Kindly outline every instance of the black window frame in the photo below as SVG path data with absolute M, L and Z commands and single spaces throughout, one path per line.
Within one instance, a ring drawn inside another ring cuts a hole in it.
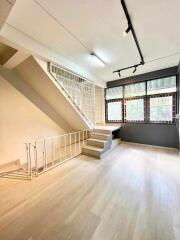
M 176 114 L 177 108 L 176 110 L 176 92 L 170 92 L 168 93 L 164 93 L 149 95 L 147 97 L 148 106 L 147 111 L 148 123 L 164 124 L 175 124 Z M 158 98 L 169 97 L 167 96 L 172 96 L 172 101 L 175 102 L 173 105 L 172 103 L 172 121 L 163 121 L 165 120 L 159 121 L 154 121 L 150 120 L 150 99 L 153 98 Z
M 124 98 L 124 123 L 145 123 L 146 121 L 146 96 L 144 95 L 141 96 L 131 97 Z M 143 99 L 144 105 L 144 120 L 127 120 L 126 117 L 126 101 L 137 100 L 139 99 Z
M 126 84 L 120 84 L 113 87 L 109 87 L 105 89 L 105 122 L 108 123 L 125 123 L 132 124 L 130 123 L 145 124 L 156 124 L 175 125 L 176 123 L 176 115 L 178 111 L 177 106 L 178 108 L 177 99 L 177 74 L 173 74 L 171 75 L 165 76 L 151 79 L 139 81 L 129 82 Z M 126 97 L 125 99 L 124 92 L 125 86 L 127 85 L 139 83 L 141 82 L 144 82 L 145 84 L 146 94 L 141 96 L 133 97 L 128 97 L 127 99 L 131 99 L 144 98 L 144 121 L 126 121 L 125 118 L 125 103 Z M 150 98 L 153 96 L 164 96 L 168 94 L 169 95 L 171 94 L 173 97 L 173 101 L 174 103 L 172 107 L 172 111 L 173 117 L 171 122 L 167 121 L 159 121 L 161 122 L 155 121 L 157 122 L 150 121 L 150 111 L 148 111 L 148 110 L 150 106 Z M 123 87 L 123 98 L 112 99 L 114 100 L 113 101 L 119 100 L 118 99 L 122 101 L 122 121 L 108 121 L 108 115 L 107 117 L 108 112 L 107 109 L 107 105 L 108 101 L 112 101 L 112 100 L 106 100 L 106 89 L 117 87 L 118 87 L 121 86 Z M 149 81 L 167 78 L 168 77 L 175 77 L 176 79 L 176 92 L 163 93 L 147 95 L 147 82 Z
M 109 99 L 104 101 L 106 101 L 105 106 L 105 122 L 110 123 L 123 123 L 124 119 L 124 115 L 123 112 L 124 114 L 124 109 L 123 98 L 119 98 L 115 99 Z M 109 103 L 111 102 L 121 102 L 122 106 L 121 118 L 122 120 L 118 121 L 120 120 L 108 120 L 108 103 Z

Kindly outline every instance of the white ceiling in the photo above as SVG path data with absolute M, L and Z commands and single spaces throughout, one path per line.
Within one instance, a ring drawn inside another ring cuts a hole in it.
M 121 68 L 138 63 L 140 60 L 133 38 L 129 33 L 126 38 L 121 34 L 127 28 L 127 22 L 119 0 L 25 0 L 17 0 L 13 9 L 7 21 L 11 25 L 28 35 L 39 42 L 55 51 L 64 58 L 78 65 L 86 71 L 95 74 L 100 80 L 109 81 L 118 78 L 117 74 L 113 74 L 112 71 Z M 126 4 L 128 8 L 144 57 L 146 64 L 138 68 L 137 74 L 147 72 L 177 65 L 180 57 L 180 0 L 141 0 L 137 1 L 133 0 L 126 0 Z M 106 66 L 103 68 L 95 65 L 88 51 L 93 51 L 106 62 Z M 122 77 L 132 76 L 132 70 L 122 72 Z M 150 62 L 149 61 L 166 56 L 175 54 L 179 53 L 173 56 Z

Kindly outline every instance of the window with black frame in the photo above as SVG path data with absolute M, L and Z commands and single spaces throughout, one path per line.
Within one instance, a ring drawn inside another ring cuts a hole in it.
M 147 113 L 148 121 L 151 123 L 174 123 L 175 121 L 176 109 L 176 79 L 175 75 L 170 77 L 153 80 L 147 82 Z
M 149 80 L 144 82 L 129 84 L 117 87 L 111 88 L 106 89 L 106 122 L 117 122 L 140 123 L 158 123 L 173 124 L 175 123 L 176 107 L 176 76 L 169 76 L 171 77 L 160 78 L 162 79 Z
M 140 82 L 142 83 L 129 84 L 124 86 L 124 122 L 144 122 L 145 120 L 145 101 L 146 89 L 145 82 Z
M 106 89 L 106 122 L 122 122 L 123 120 L 123 102 L 122 104 L 123 98 L 123 87 L 121 86 L 119 87 L 118 87 Z

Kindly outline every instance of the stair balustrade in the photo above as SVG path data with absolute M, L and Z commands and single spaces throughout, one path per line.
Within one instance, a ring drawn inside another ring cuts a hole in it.
M 43 173 L 53 168 L 58 166 L 63 163 L 77 156 L 82 153 L 82 148 L 86 143 L 86 141 L 89 137 L 89 130 L 83 130 L 81 131 L 73 132 L 64 134 L 62 135 L 50 137 L 34 141 L 34 142 L 29 143 L 25 143 L 26 147 L 26 164 L 24 165 L 24 169 L 27 173 L 28 179 L 32 179 L 34 176 L 38 176 Z
M 36 140 L 32 142 L 25 143 L 25 147 L 26 159 L 25 163 L 20 164 L 19 168 L 13 171 L 3 172 L 0 173 L 0 177 L 13 178 L 25 180 L 30 180 L 34 177 L 37 177 L 47 171 L 58 166 L 67 161 L 81 154 L 82 153 L 82 149 L 86 144 L 88 138 L 89 138 L 91 130 L 90 129 L 68 133 L 62 135 L 49 137 L 41 139 Z
M 68 98 L 76 108 L 78 111 L 88 123 L 91 129 L 95 124 L 95 85 L 93 82 L 86 79 L 78 75 L 60 67 L 52 63 L 48 63 L 48 69 L 50 73 L 64 92 Z

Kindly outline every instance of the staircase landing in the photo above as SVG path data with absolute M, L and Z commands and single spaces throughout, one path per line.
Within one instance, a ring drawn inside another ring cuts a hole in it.
M 120 129 L 121 125 L 122 124 L 106 124 L 104 125 L 96 125 L 95 129 L 102 130 L 100 129 L 104 130 L 108 130 L 112 132 L 116 131 L 116 130 Z

